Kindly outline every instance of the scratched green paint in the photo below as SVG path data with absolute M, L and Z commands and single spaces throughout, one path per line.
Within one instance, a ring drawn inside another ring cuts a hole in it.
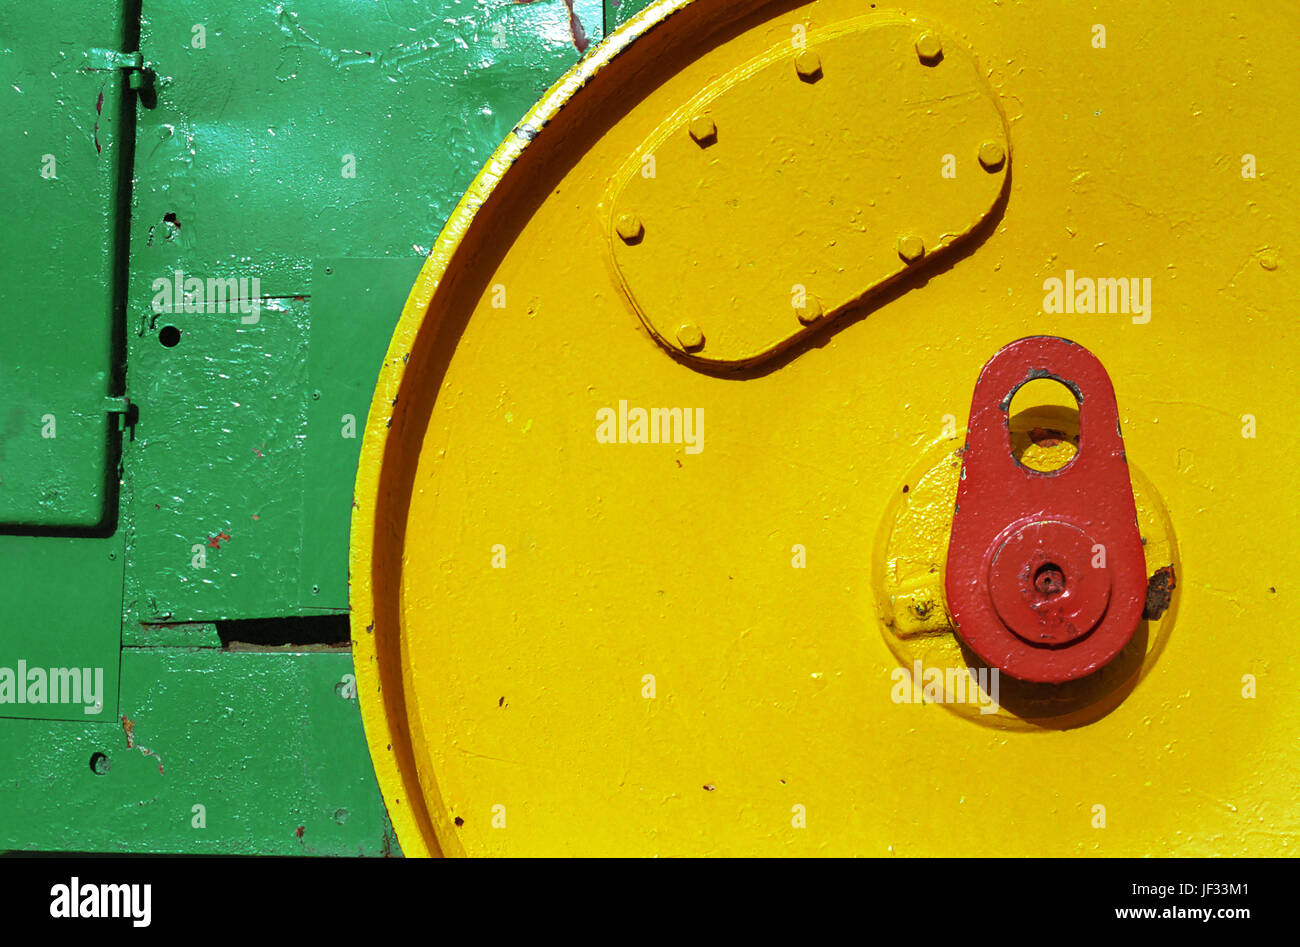
M 0 539 L 0 668 L 102 668 L 106 716 L 115 712 L 124 554 L 108 483 L 117 479 L 116 448 L 111 437 L 105 396 L 118 393 L 113 308 L 114 236 L 122 215 L 117 196 L 123 76 L 100 68 L 87 51 L 119 42 L 124 29 L 116 2 L 89 0 L 70 9 L 48 0 L 30 5 L 8 4 L 0 7 L 0 177 L 8 215 L 0 233 Z M 80 703 L 0 703 L 0 718 L 86 719 Z M 50 23 L 58 21 L 64 43 L 52 43 Z
M 261 617 L 298 612 L 298 540 L 303 518 L 302 487 L 307 393 L 308 301 L 281 298 L 266 303 L 256 325 L 241 325 L 239 314 L 173 314 L 159 318 L 159 326 L 180 329 L 179 343 L 165 348 L 153 334 L 138 339 L 131 364 L 133 397 L 141 406 L 127 467 L 134 500 L 127 580 L 128 610 L 146 621 L 188 621 Z
M 0 527 L 111 529 L 108 484 L 116 480 L 116 425 L 108 414 L 107 397 L 120 394 L 113 298 L 116 240 L 122 212 L 117 195 L 123 151 L 120 132 L 125 81 L 122 73 L 99 62 L 90 50 L 122 42 L 124 29 L 117 2 L 89 0 L 56 15 L 68 45 L 47 49 L 50 20 L 23 3 L 0 5 L 0 153 L 5 160 L 3 196 L 11 218 L 0 230 L 0 257 L 10 278 L 5 281 L 0 331 L 0 382 L 5 387 L 0 409 Z
M 106 191 L 106 161 L 127 153 L 113 106 L 114 58 L 140 6 L 131 2 L 37 0 L 0 8 L 0 96 L 6 97 L 0 152 L 18 190 L 4 192 L 21 211 L 0 235 L 0 297 L 7 331 L 0 361 L 9 373 L 35 370 L 65 356 L 77 370 L 67 377 L 48 370 L 33 398 L 71 416 L 66 447 L 83 458 L 74 464 L 24 441 L 16 473 L 32 491 L 16 514 L 0 515 L 0 604 L 6 616 L 0 657 L 105 668 L 110 702 L 94 722 L 72 707 L 55 710 L 69 720 L 0 720 L 0 846 L 39 850 L 394 854 L 354 704 L 333 692 L 352 665 L 348 653 L 222 652 L 212 621 L 339 611 L 345 607 L 343 561 L 355 464 L 332 415 L 374 384 L 379 358 L 419 264 L 470 179 L 527 108 L 579 55 L 563 0 L 327 2 L 148 4 L 139 28 L 143 60 L 156 74 L 156 105 L 137 110 L 129 225 L 129 271 L 116 282 L 106 259 L 114 214 L 125 221 L 125 189 Z M 154 281 L 178 270 L 191 277 L 258 277 L 264 301 L 256 323 L 237 312 L 156 313 Z M 117 469 L 104 395 L 115 395 L 125 352 L 127 394 L 139 417 L 121 446 L 121 515 L 110 501 Z M 49 518 L 30 536 L 11 533 L 32 508 L 78 524 L 105 517 L 100 536 L 52 535 Z M 591 45 L 605 32 L 599 0 L 577 0 L 573 9 Z M 62 191 L 37 192 L 39 157 L 57 151 Z M 318 286 L 321 260 L 339 262 L 340 290 Z M 94 106 L 100 86 L 107 97 L 94 161 Z M 8 389 L 0 399 L 0 438 L 16 405 Z M 192 828 L 192 805 L 207 805 L 207 828 Z M 163 346 L 158 334 L 168 326 L 181 330 L 176 346 Z M 132 718 L 137 746 L 127 750 L 122 715 Z M 95 751 L 109 756 L 106 776 L 89 768 Z M 164 756 L 164 773 L 139 745 Z M 349 324 L 347 306 L 368 307 Z
M 214 623 L 182 623 L 148 624 L 129 622 L 124 624 L 122 631 L 122 647 L 140 649 L 164 647 L 205 648 L 221 648 L 222 644 L 219 631 Z
M 101 723 L 56 723 L 8 720 L 0 731 L 0 849 L 141 853 L 361 855 L 398 854 L 372 772 L 355 699 L 346 688 L 352 665 L 349 653 L 230 653 L 212 649 L 124 649 L 120 713 Z M 107 756 L 107 772 L 98 775 L 91 766 L 95 753 Z
M 606 33 L 621 25 L 633 16 L 652 4 L 656 0 L 604 0 L 604 14 Z
M 127 471 L 134 508 L 127 585 L 128 612 L 145 621 L 186 621 L 308 613 L 346 606 L 338 570 L 319 580 L 312 562 L 303 573 L 304 537 L 325 517 L 332 540 L 345 542 L 350 508 L 336 503 L 340 484 L 349 495 L 355 466 L 306 464 L 322 438 L 338 439 L 331 425 L 306 426 L 311 389 L 305 371 L 315 345 L 336 346 L 339 324 L 315 315 L 316 261 L 324 258 L 377 257 L 411 262 L 413 273 L 469 180 L 539 94 L 577 57 L 564 3 L 383 3 L 221 4 L 202 14 L 189 7 L 147 6 L 141 48 L 158 76 L 158 106 L 139 116 L 131 273 L 130 385 L 140 416 Z M 262 295 L 277 297 L 257 318 L 238 312 L 162 316 L 153 311 L 155 279 L 173 280 L 178 269 L 188 278 L 258 278 Z M 383 349 L 410 285 L 400 265 L 375 299 L 390 310 L 358 317 L 376 344 L 350 345 L 333 365 L 339 385 L 373 387 Z M 601 34 L 601 6 L 578 3 L 593 40 Z M 158 335 L 168 324 L 182 330 L 178 345 L 164 349 Z M 327 402 L 335 396 L 328 378 L 320 386 Z
M 356 471 L 364 427 L 375 383 L 363 366 L 373 366 L 376 373 L 385 353 L 392 326 L 392 314 L 400 311 L 423 263 L 419 258 L 363 259 L 330 258 L 317 262 L 312 300 L 313 336 L 309 355 L 307 417 L 304 459 L 306 471 Z M 299 598 L 323 609 L 346 610 L 348 603 L 348 545 L 353 482 L 344 476 L 305 476 L 302 483 L 305 515 L 302 525 Z

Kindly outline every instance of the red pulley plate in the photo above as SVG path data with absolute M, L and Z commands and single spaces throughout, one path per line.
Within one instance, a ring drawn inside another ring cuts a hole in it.
M 1147 588 L 1146 565 L 1112 383 L 1098 359 L 1083 347 L 1057 336 L 1023 338 L 1004 347 L 983 367 L 974 392 L 945 572 L 945 593 L 959 636 L 981 660 L 1019 680 L 1057 684 L 1087 676 L 1114 658 L 1131 639 L 1143 615 Z M 1063 468 L 1046 472 L 1026 468 L 1012 453 L 1008 410 L 1019 387 L 1037 378 L 1051 378 L 1070 388 L 1079 405 L 1079 450 Z

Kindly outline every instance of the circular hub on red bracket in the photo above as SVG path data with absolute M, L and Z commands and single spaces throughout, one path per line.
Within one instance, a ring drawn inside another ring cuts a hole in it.
M 1131 639 L 1142 617 L 1147 585 L 1146 567 L 1112 385 L 1100 362 L 1083 347 L 1062 338 L 1044 336 L 1022 339 L 1003 348 L 985 366 L 975 387 L 945 572 L 945 591 L 959 637 L 981 660 L 1022 681 L 1060 683 L 1089 675 L 1113 659 Z M 1071 388 L 1079 404 L 1079 451 L 1064 468 L 1044 473 L 1020 465 L 1011 452 L 1008 410 L 1014 393 L 1026 382 L 1047 376 Z
M 1110 575 L 1108 567 L 1094 567 L 1094 541 L 1079 528 L 1063 522 L 1035 521 L 1016 529 L 1004 543 L 993 547 L 988 569 L 989 592 L 999 618 L 1013 634 L 1029 644 L 1047 647 L 1069 645 L 1091 632 L 1104 615 L 1110 596 Z

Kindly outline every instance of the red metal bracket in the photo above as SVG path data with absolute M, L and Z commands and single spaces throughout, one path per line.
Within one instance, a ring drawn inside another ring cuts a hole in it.
M 1112 384 L 1100 361 L 1083 347 L 1062 338 L 1037 335 L 1004 346 L 984 367 L 975 386 L 945 572 L 946 599 L 960 638 L 980 659 L 1017 679 L 1059 684 L 1091 674 L 1115 657 L 1131 639 L 1142 618 L 1147 590 L 1146 566 Z M 1051 378 L 1070 388 L 1079 404 L 1079 450 L 1066 466 L 1049 473 L 1025 468 L 1012 454 L 1009 421 L 1010 400 L 1022 385 L 1037 378 Z

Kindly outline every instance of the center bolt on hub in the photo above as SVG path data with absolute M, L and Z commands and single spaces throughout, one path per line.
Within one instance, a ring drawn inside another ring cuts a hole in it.
M 1003 348 L 985 366 L 975 387 L 945 570 L 945 594 L 958 636 L 979 659 L 1022 681 L 1057 684 L 1086 677 L 1113 660 L 1130 641 L 1142 620 L 1149 582 L 1113 387 L 1103 365 L 1085 348 L 1062 338 L 1042 336 L 1022 339 Z M 1013 456 L 1008 411 L 1018 388 L 1037 378 L 1052 378 L 1071 390 L 1079 405 L 1079 449 L 1065 466 L 1053 471 L 1032 470 Z

